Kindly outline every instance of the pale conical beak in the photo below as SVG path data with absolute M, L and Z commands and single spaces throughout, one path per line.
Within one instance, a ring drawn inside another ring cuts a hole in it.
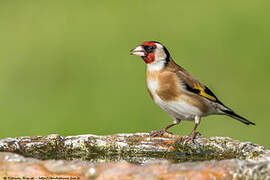
M 136 48 L 131 50 L 131 55 L 140 56 L 146 56 L 146 53 L 143 47 L 141 45 L 137 47 Z

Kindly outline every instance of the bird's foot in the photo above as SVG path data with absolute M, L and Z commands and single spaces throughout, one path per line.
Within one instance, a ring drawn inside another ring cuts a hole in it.
M 150 132 L 149 135 L 153 137 L 160 136 L 171 136 L 174 134 L 170 132 L 168 132 L 166 128 L 164 128 L 160 130 L 155 130 Z
M 183 143 L 185 144 L 191 142 L 195 143 L 194 142 L 194 140 L 197 136 L 201 136 L 202 135 L 198 132 L 194 131 L 192 131 L 190 135 L 185 138 L 182 139 L 184 140 Z

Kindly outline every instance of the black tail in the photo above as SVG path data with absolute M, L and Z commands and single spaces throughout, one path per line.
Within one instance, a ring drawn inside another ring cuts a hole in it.
M 249 124 L 255 125 L 255 123 L 254 123 L 250 121 L 249 121 L 243 117 L 242 117 L 238 115 L 232 111 L 228 110 L 222 110 L 225 114 L 237 120 L 238 120 L 243 123 L 247 125 L 251 125 Z

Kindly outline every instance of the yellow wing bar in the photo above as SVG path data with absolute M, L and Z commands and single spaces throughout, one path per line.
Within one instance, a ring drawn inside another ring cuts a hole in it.
M 208 93 L 204 91 L 206 90 L 198 84 L 195 84 L 193 88 L 199 90 L 200 91 L 199 94 L 200 95 L 204 97 L 213 101 L 216 101 L 217 100 L 216 97 L 215 97 L 211 95 L 207 94 Z

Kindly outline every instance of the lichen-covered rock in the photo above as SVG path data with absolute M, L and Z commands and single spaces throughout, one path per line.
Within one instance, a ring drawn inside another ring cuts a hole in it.
M 75 180 L 96 179 L 102 180 L 107 179 L 111 180 L 116 179 L 124 180 L 129 179 L 143 180 L 148 179 L 209 179 L 270 179 L 270 151 L 259 145 L 253 144 L 249 142 L 241 142 L 225 137 L 198 137 L 194 141 L 185 144 L 180 136 L 156 137 L 151 137 L 146 133 L 139 133 L 135 134 L 123 134 L 102 136 L 90 135 L 69 136 L 65 137 L 57 135 L 30 137 L 8 138 L 0 140 L 0 179 L 10 179 L 19 178 L 24 179 L 71 179 Z
M 165 159 L 177 162 L 205 160 L 219 160 L 236 158 L 242 160 L 247 160 L 256 159 L 270 151 L 265 150 L 263 146 L 257 145 L 247 142 L 241 142 L 225 137 L 212 137 L 208 138 L 204 137 L 199 137 L 192 142 L 184 144 L 180 136 L 164 137 L 151 137 L 146 133 L 138 133 L 136 134 L 122 134 L 102 136 L 90 135 L 69 136 L 65 137 L 57 135 L 30 137 L 8 138 L 0 140 L 0 152 L 12 152 L 20 154 L 27 157 L 31 157 L 44 160 L 47 159 L 63 159 L 70 160 L 74 159 L 87 160 L 94 162 L 105 162 L 120 161 L 124 160 L 130 162 L 143 163 L 149 160 L 155 159 L 161 160 Z

